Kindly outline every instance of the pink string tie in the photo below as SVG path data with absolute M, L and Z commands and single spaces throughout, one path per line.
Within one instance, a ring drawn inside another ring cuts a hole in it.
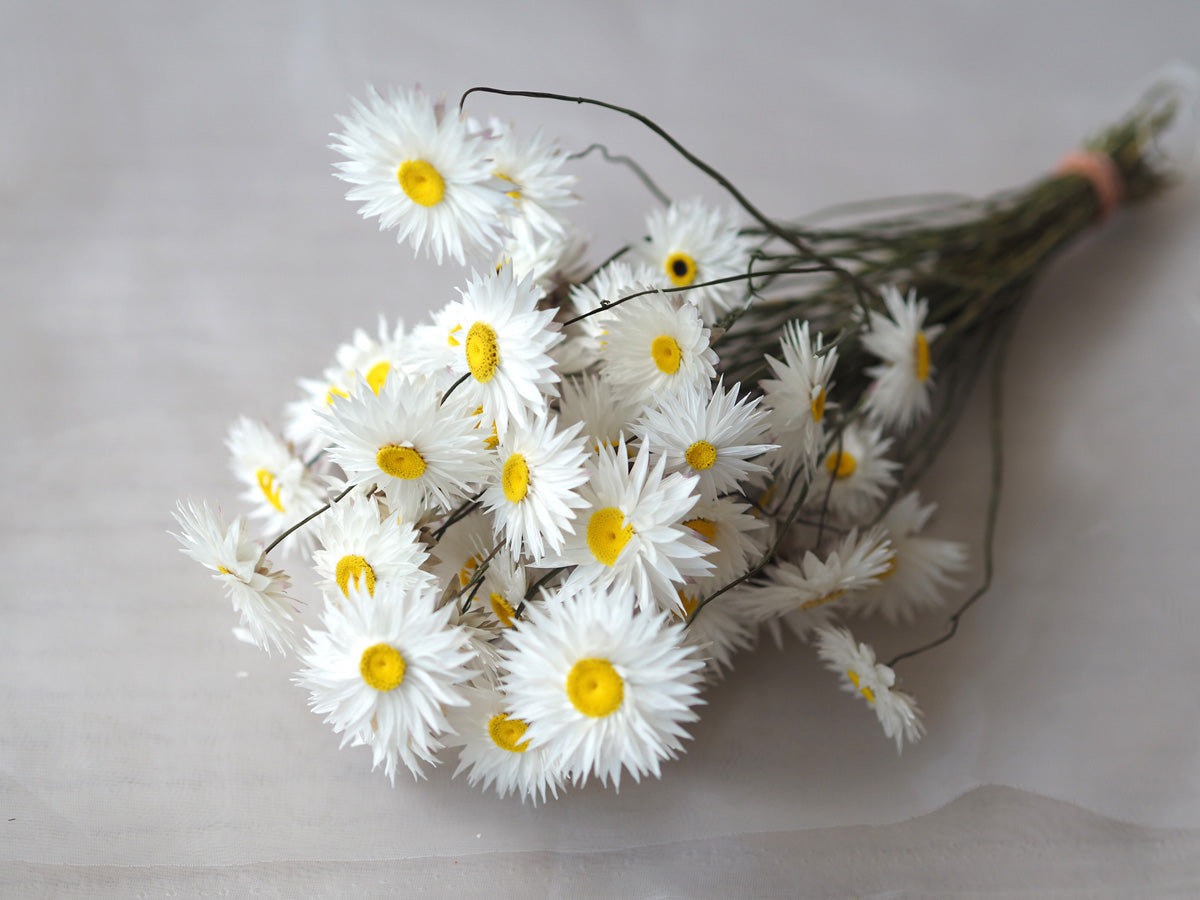
M 1054 174 L 1061 177 L 1075 175 L 1085 178 L 1093 189 L 1099 205 L 1099 219 L 1104 220 L 1111 216 L 1119 206 L 1123 198 L 1124 188 L 1122 176 L 1116 164 L 1108 154 L 1099 151 L 1087 150 L 1073 150 L 1065 155 L 1055 167 Z

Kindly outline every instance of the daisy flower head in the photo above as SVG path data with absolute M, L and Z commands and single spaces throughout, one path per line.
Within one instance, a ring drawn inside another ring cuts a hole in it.
M 421 568 L 429 556 L 412 523 L 403 523 L 384 511 L 374 498 L 352 495 L 335 504 L 317 523 L 315 536 L 322 549 L 313 553 L 313 563 L 320 580 L 319 585 L 335 598 L 339 596 L 348 599 L 352 584 L 373 595 L 378 582 L 395 582 L 403 589 L 418 581 L 432 578 Z
M 399 377 L 389 377 L 378 395 L 363 385 L 348 399 L 338 402 L 326 413 L 325 432 L 330 444 L 329 455 L 364 492 L 371 484 L 385 491 L 389 505 L 404 509 L 435 508 L 448 511 L 485 479 L 488 469 L 486 450 L 475 434 L 475 421 L 454 395 L 443 402 L 432 382 L 415 382 Z
M 245 517 L 239 517 L 229 526 L 204 503 L 189 502 L 180 504 L 173 514 L 183 532 L 174 536 L 183 544 L 182 552 L 214 572 L 214 578 L 221 583 L 252 642 L 269 654 L 275 649 L 285 655 L 295 647 L 295 611 L 288 596 L 289 582 L 282 571 L 272 569 L 259 544 L 248 538 Z
M 861 522 L 873 515 L 884 498 L 887 490 L 895 484 L 895 472 L 900 468 L 899 464 L 883 456 L 892 444 L 891 438 L 883 438 L 879 428 L 864 427 L 856 423 L 846 425 L 840 436 L 830 441 L 823 464 L 817 465 L 809 495 L 811 504 L 820 505 L 828 494 L 829 510 L 843 522 Z
M 379 583 L 373 595 L 360 585 L 351 585 L 348 599 L 343 604 L 326 604 L 320 630 L 309 629 L 309 642 L 300 654 L 304 664 L 295 681 L 310 692 L 310 707 L 343 736 L 342 746 L 368 744 L 373 750 L 373 768 L 383 764 L 388 777 L 393 783 L 398 761 L 404 763 L 416 777 L 422 775 L 421 762 L 436 763 L 435 753 L 443 746 L 437 737 L 449 728 L 444 709 L 467 704 L 462 686 L 476 674 L 471 666 L 473 657 L 465 648 L 469 639 L 462 628 L 449 624 L 450 607 L 434 610 L 435 596 L 428 584 L 412 589 Z
M 484 276 L 474 273 L 461 293 L 462 300 L 449 305 L 445 318 L 462 326 L 450 340 L 454 349 L 454 375 L 469 375 L 459 390 L 470 406 L 480 405 L 484 422 L 495 421 L 498 434 L 503 435 L 512 421 L 519 425 L 546 409 L 547 395 L 556 396 L 559 377 L 548 351 L 562 339 L 553 311 L 536 309 L 540 294 L 530 278 L 516 281 L 510 268 L 504 267 L 493 276 Z
M 953 573 L 962 571 L 966 565 L 966 547 L 959 542 L 922 536 L 921 532 L 936 508 L 935 504 L 921 506 L 918 493 L 914 491 L 897 501 L 884 515 L 880 523 L 888 533 L 892 547 L 892 554 L 887 570 L 880 575 L 881 583 L 864 594 L 858 609 L 863 616 L 880 614 L 890 623 L 913 621 L 918 615 L 942 607 L 942 589 L 958 585 Z
M 615 449 L 603 445 L 589 469 L 589 479 L 579 490 L 586 504 L 580 515 L 580 528 L 566 538 L 561 554 L 547 555 L 544 565 L 575 565 L 564 586 L 564 591 L 591 584 L 599 590 L 630 591 L 644 611 L 676 598 L 676 585 L 705 574 L 713 566 L 703 558 L 712 548 L 681 523 L 696 504 L 695 478 L 675 473 L 665 475 L 663 459 L 651 464 L 649 449 L 641 447 L 630 465 L 624 441 Z
M 572 357 L 565 371 L 576 372 L 589 368 L 598 361 L 607 342 L 608 329 L 607 314 L 598 311 L 624 297 L 650 288 L 654 281 L 654 273 L 644 266 L 634 267 L 621 260 L 613 260 L 598 270 L 587 280 L 572 285 L 568 294 L 575 316 L 587 316 L 566 327 L 566 333 L 572 345 Z
M 943 326 L 924 326 L 929 304 L 912 290 L 903 299 L 895 286 L 887 285 L 881 289 L 887 313 L 870 310 L 866 329 L 861 338 L 863 347 L 881 360 L 880 364 L 866 369 L 867 374 L 876 379 L 867 396 L 865 411 L 881 426 L 906 431 L 930 411 L 930 395 L 935 371 L 930 358 L 930 344 L 944 331 Z
M 808 549 L 800 562 L 783 560 L 766 569 L 764 583 L 747 590 L 741 602 L 748 615 L 760 622 L 782 617 L 799 638 L 807 640 L 814 628 L 826 622 L 825 614 L 848 594 L 874 585 L 890 566 L 891 546 L 882 527 L 875 527 L 860 536 L 855 528 L 840 539 L 836 547 L 823 558 Z
M 513 202 L 517 219 L 537 234 L 547 236 L 563 234 L 564 228 L 556 213 L 579 202 L 571 190 L 577 177 L 561 172 L 566 157 L 554 142 L 544 138 L 540 130 L 527 140 L 519 140 L 511 126 L 494 118 L 489 121 L 489 131 L 497 137 L 491 149 L 493 174 L 504 182 L 505 193 Z
M 817 650 L 827 668 L 839 675 L 843 690 L 861 696 L 875 712 L 887 737 L 895 740 L 897 751 L 901 751 L 905 740 L 912 744 L 921 738 L 924 732 L 921 715 L 913 697 L 894 688 L 896 674 L 888 666 L 876 663 L 875 653 L 869 645 L 855 642 L 849 631 L 843 628 L 821 628 L 817 634 Z
M 528 584 L 525 565 L 522 561 L 504 553 L 497 553 L 488 561 L 476 597 L 477 602 L 471 607 L 483 610 L 481 620 L 482 626 L 494 634 L 498 630 L 516 627 L 516 612 L 524 602 Z M 489 554 L 488 548 L 480 541 L 472 559 L 485 560 Z
M 503 181 L 494 177 L 490 158 L 493 142 L 484 134 L 471 129 L 467 121 L 419 91 L 391 93 L 386 99 L 371 89 L 365 104 L 356 100 L 350 116 L 338 118 L 344 130 L 332 147 L 347 158 L 336 165 L 339 177 L 353 185 L 346 198 L 361 202 L 360 215 L 378 218 L 382 229 L 396 228 L 398 242 L 409 241 L 418 254 L 423 248 L 440 263 L 445 255 L 463 264 L 467 255 L 482 254 L 499 246 L 504 214 L 511 206 Z
M 321 379 L 300 379 L 300 385 L 305 392 L 305 398 L 288 405 L 285 433 L 289 440 L 311 453 L 321 448 L 322 413 L 340 397 L 348 397 L 362 378 L 377 394 L 392 369 L 405 370 L 409 356 L 409 343 L 402 321 L 389 330 L 385 318 L 380 315 L 377 339 L 361 329 L 356 329 L 350 342 L 338 346 L 333 365 L 325 369 Z
M 582 230 L 571 224 L 564 224 L 561 232 L 544 237 L 537 234 L 522 220 L 516 220 L 511 224 L 512 236 L 506 242 L 496 267 L 510 264 L 517 279 L 529 278 L 546 297 L 563 286 L 577 282 L 586 275 L 588 268 L 587 258 L 588 238 Z
M 226 442 L 231 458 L 234 475 L 247 487 L 242 497 L 252 505 L 251 517 L 263 519 L 265 529 L 270 532 L 280 532 L 301 520 L 323 504 L 324 494 L 317 480 L 291 447 L 261 423 L 242 416 L 231 428 Z M 309 536 L 302 532 L 290 546 L 300 549 L 311 545 Z
M 713 499 L 720 494 L 737 490 L 740 482 L 753 474 L 767 474 L 767 469 L 751 460 L 779 446 L 764 441 L 767 427 L 765 414 L 757 409 L 758 400 L 750 397 L 738 398 L 740 384 L 726 391 L 719 382 L 710 397 L 694 391 L 682 391 L 662 397 L 657 408 L 646 409 L 637 425 L 638 436 L 666 460 L 667 471 L 678 471 L 697 476 L 701 498 Z
M 705 676 L 717 681 L 731 668 L 734 652 L 752 647 L 755 639 L 755 625 L 728 593 L 717 597 L 700 608 L 699 603 L 719 587 L 712 578 L 686 585 L 679 590 L 679 606 L 670 612 L 681 621 L 690 621 L 684 632 L 683 643 L 696 647 L 698 655 L 705 661 Z
M 716 354 L 710 347 L 710 329 L 704 326 L 696 305 L 664 294 L 652 294 L 635 298 L 598 317 L 607 331 L 602 356 L 602 373 L 615 387 L 641 402 L 649 402 L 669 393 L 692 391 L 707 394 L 711 380 L 715 375 Z
M 747 572 L 752 561 L 756 561 L 766 549 L 767 522 L 751 514 L 748 504 L 729 498 L 718 498 L 707 500 L 700 500 L 681 523 L 713 548 L 707 559 L 715 566 L 702 582 L 718 587 Z
M 659 611 L 635 613 L 635 601 L 628 591 L 603 592 L 587 586 L 572 590 L 564 588 L 557 602 L 531 606 L 523 626 L 508 633 L 511 649 L 503 652 L 506 670 L 502 683 L 513 716 L 527 724 L 525 734 L 531 750 L 545 750 L 553 764 L 570 773 L 576 783 L 584 783 L 591 774 L 618 788 L 623 768 L 638 780 L 646 773 L 660 774 L 660 762 L 680 752 L 686 724 L 696 720 L 702 662 L 682 640 L 682 624 L 672 623 Z
M 545 748 L 531 749 L 525 734 L 529 725 L 509 712 L 505 695 L 496 688 L 468 688 L 465 693 L 469 702 L 468 706 L 450 711 L 447 715 L 456 736 L 447 739 L 448 746 L 461 746 L 455 777 L 464 772 L 468 772 L 468 782 L 473 787 L 481 782 L 484 790 L 493 788 L 501 798 L 513 793 L 520 795 L 522 802 L 531 797 L 534 804 L 545 802 L 547 790 L 556 799 L 563 782 L 563 775 L 559 769 L 551 765 Z
M 439 591 L 460 591 L 470 583 L 477 567 L 488 556 L 488 549 L 492 544 L 492 525 L 487 515 L 477 509 L 449 526 L 431 548 L 434 564 L 432 569 Z
M 542 416 L 527 425 L 510 429 L 499 441 L 496 477 L 481 498 L 485 508 L 493 515 L 497 535 L 503 535 L 509 553 L 515 555 L 525 552 L 536 562 L 547 553 L 561 551 L 565 534 L 573 532 L 572 520 L 585 504 L 577 490 L 587 479 L 585 464 L 587 454 L 580 436 L 582 425 L 575 424 L 558 431 L 558 417 Z
M 782 478 L 787 479 L 800 468 L 812 471 L 824 443 L 824 419 L 827 407 L 831 405 L 827 399 L 837 358 L 836 347 L 823 352 L 821 333 L 811 339 L 808 323 L 794 320 L 785 325 L 781 340 L 782 361 L 766 356 L 775 378 L 763 379 L 760 385 L 764 393 L 763 407 L 767 410 L 772 435 L 780 445 L 778 456 L 782 464 L 778 467 Z
M 696 199 L 651 212 L 647 218 L 648 240 L 635 246 L 637 254 L 656 274 L 656 283 L 666 287 L 682 288 L 747 273 L 754 241 L 740 233 L 733 217 L 724 211 L 706 206 L 701 200 Z M 697 287 L 687 292 L 687 299 L 698 307 L 703 319 L 710 322 L 729 310 L 745 292 L 744 284 L 732 283 Z
M 632 434 L 633 424 L 641 407 L 624 392 L 618 390 L 609 382 L 594 375 L 584 375 L 563 380 L 559 405 L 560 423 L 566 424 L 581 423 L 587 449 L 598 453 L 602 447 L 607 446 L 615 449 L 627 434 Z

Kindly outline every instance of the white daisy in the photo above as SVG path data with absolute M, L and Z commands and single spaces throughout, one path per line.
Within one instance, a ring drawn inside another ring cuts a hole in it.
M 728 592 L 716 597 L 697 611 L 699 603 L 720 586 L 710 578 L 687 586 L 679 590 L 679 607 L 672 613 L 684 622 L 694 615 L 684 632 L 684 642 L 697 648 L 697 654 L 704 658 L 707 677 L 719 680 L 731 667 L 733 653 L 750 647 L 754 644 L 755 624 L 744 613 L 744 609 L 731 601 Z
M 561 233 L 541 237 L 520 220 L 512 222 L 512 236 L 505 244 L 497 265 L 511 265 L 516 279 L 530 278 L 545 296 L 549 296 L 564 286 L 575 283 L 584 277 L 588 270 L 587 252 L 588 240 L 584 232 L 570 223 L 564 224 Z
M 882 528 L 876 527 L 861 536 L 853 529 L 839 541 L 837 547 L 823 559 L 809 549 L 799 563 L 782 559 L 763 572 L 764 583 L 753 586 L 744 592 L 741 603 L 748 615 L 761 623 L 785 615 L 788 626 L 802 639 L 807 639 L 813 628 L 824 623 L 826 610 L 850 592 L 860 591 L 875 584 L 891 563 L 891 547 Z M 821 609 L 818 615 L 808 614 Z
M 559 405 L 560 422 L 564 425 L 581 423 L 589 451 L 597 452 L 604 446 L 615 448 L 625 436 L 633 433 L 633 423 L 641 409 L 625 392 L 619 391 L 610 383 L 593 374 L 566 379 L 562 384 Z
M 476 510 L 448 527 L 431 548 L 434 564 L 432 570 L 440 592 L 457 593 L 469 584 L 477 567 L 488 556 L 488 549 L 492 543 L 493 527 L 489 518 L 480 511 Z
M 548 554 L 543 565 L 575 565 L 563 588 L 569 591 L 584 583 L 594 585 L 600 590 L 631 590 L 642 609 L 653 609 L 662 600 L 670 601 L 676 594 L 676 586 L 690 577 L 700 577 L 713 567 L 703 558 L 712 548 L 681 523 L 696 504 L 695 478 L 675 473 L 666 476 L 661 458 L 651 466 L 649 450 L 642 446 L 630 467 L 623 440 L 616 450 L 604 445 L 591 466 L 589 480 L 579 490 L 587 504 L 579 517 L 587 523 L 566 538 L 561 554 Z
M 347 193 L 348 200 L 363 201 L 360 215 L 379 218 L 381 229 L 396 228 L 398 241 L 409 240 L 417 253 L 424 247 L 440 262 L 445 254 L 463 264 L 466 255 L 489 251 L 499 245 L 504 212 L 512 205 L 503 188 L 504 182 L 492 176 L 491 142 L 482 134 L 472 132 L 463 117 L 447 113 L 442 104 L 417 91 L 393 93 L 385 100 L 371 89 L 366 105 L 354 100 L 352 115 L 338 118 L 344 130 L 332 147 L 348 159 L 336 165 L 339 177 L 354 185 Z
M 523 605 L 528 585 L 525 565 L 520 561 L 502 552 L 494 555 L 488 563 L 481 582 L 474 606 L 484 611 L 482 617 L 482 626 L 496 631 L 515 627 L 517 610 Z M 481 542 L 477 547 L 474 559 L 486 559 L 488 551 Z
M 509 554 L 520 555 L 524 550 L 535 562 L 547 553 L 561 551 L 565 534 L 575 531 L 572 525 L 577 510 L 585 506 L 576 489 L 588 479 L 584 466 L 587 454 L 580 436 L 582 426 L 576 423 L 558 432 L 556 416 L 538 418 L 527 426 L 510 429 L 499 441 L 496 478 L 481 498 L 486 509 L 493 514 L 497 534 L 503 534 Z
M 306 397 L 287 406 L 286 437 L 309 455 L 320 448 L 322 435 L 322 413 L 339 397 L 348 397 L 355 389 L 359 380 L 363 378 L 377 394 L 391 370 L 407 371 L 410 352 L 403 322 L 398 322 L 390 331 L 385 318 L 380 315 L 377 338 L 373 338 L 360 328 L 356 330 L 350 342 L 340 345 L 336 352 L 333 365 L 325 369 L 321 379 L 299 379 Z
M 875 653 L 869 645 L 855 642 L 848 630 L 841 628 L 826 628 L 818 631 L 817 638 L 818 653 L 829 669 L 839 675 L 842 688 L 850 693 L 859 695 L 872 707 L 882 726 L 886 736 L 895 740 L 898 753 L 905 742 L 913 743 L 920 739 L 924 731 L 920 712 L 911 696 L 894 688 L 896 674 L 888 666 L 876 663 Z
M 373 768 L 383 762 L 387 776 L 393 783 L 398 760 L 403 762 L 416 776 L 421 775 L 421 762 L 436 763 L 435 754 L 443 746 L 437 736 L 449 729 L 443 707 L 467 704 L 462 686 L 476 673 L 469 667 L 473 656 L 463 649 L 468 639 L 462 628 L 449 624 L 450 608 L 434 609 L 434 594 L 429 587 L 409 591 L 379 582 L 374 595 L 352 584 L 347 602 L 326 605 L 322 621 L 325 630 L 309 630 L 309 644 L 300 656 L 305 664 L 295 681 L 311 693 L 310 707 L 343 736 L 342 744 L 369 744 L 373 750 Z
M 593 774 L 618 789 L 622 767 L 638 780 L 644 774 L 660 775 L 660 762 L 681 751 L 685 724 L 698 718 L 693 708 L 701 702 L 698 689 L 702 663 L 682 641 L 682 627 L 657 611 L 634 614 L 634 600 L 626 590 L 612 593 L 585 588 L 574 591 L 565 588 L 559 600 L 544 607 L 533 605 L 521 627 L 508 633 L 512 649 L 503 653 L 507 670 L 503 683 L 513 716 L 529 725 L 524 734 L 533 749 L 545 749 L 552 762 L 570 773 L 579 784 Z
M 385 515 L 376 500 L 361 496 L 349 496 L 333 506 L 317 523 L 315 536 L 322 548 L 313 554 L 313 565 L 320 579 L 319 586 L 336 596 L 337 592 L 347 599 L 352 584 L 373 594 L 378 582 L 395 582 L 403 588 L 409 588 L 414 580 L 432 579 L 420 568 L 429 556 L 412 523 L 400 523 L 390 514 Z
M 596 311 L 629 295 L 648 289 L 654 282 L 654 273 L 644 267 L 634 267 L 621 260 L 615 260 L 600 268 L 586 281 L 572 285 L 568 296 L 575 316 L 587 316 L 566 327 L 566 333 L 572 345 L 572 358 L 568 360 L 564 372 L 576 372 L 589 368 L 600 360 L 603 349 L 607 342 L 607 315 Z
M 739 384 L 727 391 L 718 383 L 710 399 L 695 391 L 682 391 L 662 397 L 657 408 L 646 409 L 637 425 L 639 437 L 665 459 L 667 470 L 697 475 L 699 492 L 702 498 L 712 499 L 720 494 L 737 490 L 740 482 L 755 473 L 768 474 L 768 469 L 750 460 L 779 446 L 763 442 L 767 426 L 765 414 L 757 409 L 758 400 L 749 396 L 738 399 Z
M 465 289 L 460 291 L 462 299 L 448 305 L 442 318 L 443 323 L 454 322 L 461 326 L 453 343 L 453 375 L 470 375 L 458 390 L 471 406 L 481 405 L 483 422 L 495 422 L 499 435 L 506 433 L 510 419 L 520 426 L 547 407 L 547 395 L 556 396 L 559 377 L 548 351 L 562 339 L 559 327 L 553 320 L 554 310 L 538 310 L 539 292 L 530 279 L 515 280 L 511 269 L 506 267 L 490 277 L 473 273 Z
M 465 337 L 464 326 L 461 318 L 462 308 L 460 302 L 450 302 L 432 313 L 430 323 L 419 324 L 414 328 L 410 348 L 410 363 L 417 372 L 445 387 L 452 383 L 456 360 L 460 360 L 463 352 L 462 343 Z M 463 369 L 460 361 L 458 368 Z
M 449 712 L 448 718 L 457 736 L 447 739 L 448 746 L 461 746 L 455 777 L 465 771 L 472 787 L 482 782 L 482 790 L 494 788 L 500 797 L 515 793 L 534 802 L 545 802 L 547 789 L 556 798 L 563 781 L 562 773 L 550 764 L 545 748 L 532 749 L 525 735 L 528 725 L 508 712 L 506 695 L 495 689 L 466 689 L 466 695 L 471 705 Z
M 281 532 L 312 513 L 324 503 L 324 492 L 310 470 L 288 445 L 260 423 L 241 416 L 231 428 L 226 442 L 235 476 L 247 487 L 242 497 L 252 505 L 251 517 L 262 519 L 267 532 Z M 291 538 L 288 549 L 311 546 L 309 535 L 302 531 Z
M 828 494 L 829 510 L 841 520 L 847 522 L 862 522 L 874 514 L 889 488 L 895 484 L 895 473 L 901 465 L 882 456 L 892 444 L 891 438 L 883 438 L 878 428 L 863 427 L 855 422 L 844 427 L 840 437 L 831 439 L 823 465 L 817 465 L 808 496 L 810 506 L 820 507 Z
M 965 569 L 967 555 L 965 546 L 959 542 L 921 536 L 921 532 L 936 508 L 935 504 L 921 506 L 918 494 L 914 491 L 899 500 L 885 513 L 880 523 L 888 533 L 892 546 L 892 555 L 888 569 L 880 575 L 880 584 L 866 592 L 856 607 L 864 616 L 880 614 L 891 623 L 913 621 L 918 614 L 940 608 L 943 602 L 942 590 L 958 584 L 952 573 Z
M 212 571 L 227 593 L 251 642 L 270 654 L 275 648 L 285 655 L 295 647 L 295 611 L 286 593 L 290 586 L 284 572 L 272 569 L 259 544 L 248 538 L 245 517 L 239 517 L 229 526 L 203 502 L 199 506 L 190 500 L 186 505 L 181 501 L 173 515 L 183 530 L 174 536 L 183 544 L 182 552 Z
M 924 299 L 918 300 L 914 289 L 904 299 L 895 287 L 888 285 L 881 292 L 888 313 L 870 310 L 867 327 L 861 337 L 863 348 L 881 359 L 881 364 L 866 369 L 866 373 L 876 379 L 868 391 L 865 409 L 872 419 L 884 427 L 895 427 L 902 432 L 907 430 L 919 419 L 929 413 L 932 378 L 935 372 L 930 360 L 930 345 L 944 330 L 941 325 L 924 327 L 929 305 Z
M 704 326 L 695 305 L 664 294 L 653 294 L 632 299 L 599 316 L 607 333 L 602 355 L 602 374 L 618 389 L 640 402 L 656 401 L 666 394 L 690 390 L 707 392 L 709 382 L 715 375 L 716 354 L 710 347 L 710 330 Z
M 711 583 L 714 590 L 741 575 L 762 556 L 766 546 L 765 539 L 769 523 L 750 514 L 750 508 L 747 504 L 728 498 L 718 498 L 698 502 L 681 524 L 714 548 L 706 558 L 715 567 L 702 581 L 706 584 Z
M 543 137 L 540 131 L 524 142 L 517 138 L 511 126 L 494 118 L 489 121 L 489 131 L 498 138 L 491 147 L 493 174 L 505 182 L 506 195 L 513 201 L 519 221 L 539 235 L 561 235 L 564 229 L 556 212 L 579 202 L 571 191 L 577 177 L 560 172 L 566 158 L 557 145 Z
M 326 435 L 330 443 L 329 455 L 362 490 L 373 484 L 385 491 L 389 504 L 410 508 L 418 506 L 449 511 L 457 501 L 469 495 L 488 473 L 486 451 L 475 435 L 475 422 L 454 395 L 439 405 L 439 395 L 431 383 L 414 383 L 400 377 L 389 377 L 378 395 L 362 387 L 350 398 L 336 403 L 326 414 Z
M 773 437 L 780 445 L 775 467 L 781 479 L 789 479 L 798 468 L 812 471 L 824 444 L 824 417 L 829 404 L 827 396 L 832 387 L 831 377 L 837 360 L 837 349 L 831 348 L 822 354 L 822 335 L 818 333 L 815 340 L 811 340 L 808 323 L 795 320 L 785 324 L 781 340 L 782 362 L 770 356 L 765 357 L 776 378 L 761 380 L 760 386 L 764 393 L 763 406 L 767 411 Z
M 648 241 L 635 245 L 635 252 L 656 274 L 656 283 L 666 287 L 685 287 L 731 276 L 744 275 L 748 270 L 753 240 L 740 234 L 732 216 L 718 209 L 706 207 L 702 200 L 696 199 L 652 211 L 647 218 Z M 733 307 L 739 298 L 746 295 L 745 285 L 737 281 L 725 284 L 699 287 L 686 293 L 689 301 L 695 304 L 706 321 L 712 321 Z

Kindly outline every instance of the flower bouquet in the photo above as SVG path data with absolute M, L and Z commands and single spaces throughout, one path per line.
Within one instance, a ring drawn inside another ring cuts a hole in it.
M 1034 184 L 984 200 L 861 204 L 795 222 L 770 218 L 713 168 L 640 113 L 586 98 L 474 88 L 454 110 L 418 91 L 370 95 L 340 121 L 337 172 L 361 210 L 418 252 L 463 267 L 450 281 L 458 295 L 413 328 L 381 318 L 375 336 L 359 330 L 283 414 L 281 432 L 244 417 L 232 426 L 227 445 L 250 512 L 229 521 L 204 502 L 184 501 L 176 512 L 184 552 L 213 572 L 241 619 L 234 633 L 265 650 L 298 656 L 296 681 L 345 744 L 366 746 L 391 780 L 401 764 L 416 775 L 447 759 L 474 785 L 539 801 L 595 777 L 617 788 L 624 772 L 639 780 L 682 751 L 709 684 L 762 635 L 807 643 L 899 748 L 924 732 L 916 700 L 898 687 L 894 665 L 947 639 L 992 578 L 991 539 L 1000 492 L 1000 368 L 1007 336 L 1037 274 L 1059 250 L 1122 204 L 1150 198 L 1172 181 L 1163 138 L 1187 110 L 1177 83 L 1163 82 L 1128 115 Z M 606 108 L 642 122 L 728 192 L 728 205 L 670 200 L 635 162 L 592 146 L 635 172 L 658 202 L 626 244 L 594 262 L 568 213 L 578 200 L 570 156 L 540 133 L 523 138 L 506 122 L 467 115 L 477 92 L 508 93 Z M 915 491 L 989 359 L 994 367 L 992 493 L 984 524 L 984 581 L 964 597 L 965 546 L 925 533 L 934 510 Z M 877 616 L 898 627 L 943 608 L 952 593 L 957 599 L 941 636 L 883 663 L 846 628 L 854 617 Z M 313 568 L 321 596 L 301 603 L 279 561 Z

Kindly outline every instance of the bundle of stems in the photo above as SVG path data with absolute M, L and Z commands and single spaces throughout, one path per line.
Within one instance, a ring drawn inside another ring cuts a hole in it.
M 695 166 L 718 182 L 758 224 L 743 230 L 761 241 L 745 277 L 746 289 L 742 305 L 716 323 L 722 370 L 727 381 L 754 386 L 768 371 L 762 348 L 778 346 L 786 324 L 800 318 L 823 337 L 824 353 L 837 347 L 839 376 L 830 393 L 834 437 L 861 415 L 872 382 L 866 373 L 872 360 L 860 341 L 871 311 L 884 312 L 881 287 L 900 284 L 928 302 L 928 324 L 944 329 L 929 354 L 940 375 L 932 412 L 895 444 L 891 455 L 904 466 L 891 497 L 902 495 L 929 468 L 952 429 L 986 361 L 993 357 L 991 494 L 985 525 L 983 582 L 951 616 L 946 634 L 892 659 L 892 663 L 936 646 L 954 634 L 961 614 L 988 589 L 993 571 L 992 542 L 1002 480 L 1002 430 L 1001 385 L 1006 339 L 1039 274 L 1065 248 L 1111 216 L 1117 204 L 1136 204 L 1158 195 L 1178 179 L 1160 145 L 1190 107 L 1177 81 L 1166 79 L 1155 84 L 1123 119 L 1092 138 L 1055 170 L 1027 186 L 979 200 L 952 196 L 903 198 L 839 205 L 794 222 L 770 219 L 719 172 L 691 153 L 656 123 L 637 112 L 602 101 L 545 93 L 473 88 L 462 99 L 476 91 L 572 101 L 611 109 L 635 118 L 660 135 Z M 772 490 L 773 513 L 785 523 L 780 539 L 809 498 L 790 490 Z M 692 617 L 729 588 L 758 575 L 775 557 L 779 542 L 739 580 L 700 602 Z M 622 158 L 659 198 L 666 199 L 653 180 L 630 159 Z
M 727 377 L 751 384 L 763 370 L 762 347 L 777 342 L 785 323 L 800 316 L 826 336 L 826 347 L 839 347 L 841 378 L 830 395 L 849 416 L 859 409 L 869 384 L 863 375 L 868 363 L 859 339 L 868 309 L 883 310 L 879 287 L 904 284 L 929 302 L 929 324 L 945 328 L 930 352 L 943 377 L 942 410 L 953 408 L 990 348 L 1027 299 L 1038 274 L 1063 250 L 1111 214 L 1093 181 L 1076 169 L 1063 168 L 1025 187 L 981 200 L 948 199 L 907 212 L 839 226 L 775 223 L 750 229 L 767 242 L 753 263 L 758 274 L 746 305 L 719 323 L 731 327 L 720 351 Z M 1137 203 L 1156 196 L 1176 180 L 1157 151 L 1160 138 L 1180 115 L 1182 100 L 1170 84 L 1154 87 L 1126 117 L 1085 144 L 1085 151 L 1110 161 L 1123 204 Z M 908 437 L 906 459 L 946 429 L 946 417 L 935 415 Z M 868 214 L 898 201 L 846 205 L 811 218 Z M 817 259 L 827 262 L 831 271 L 812 276 L 779 275 Z

